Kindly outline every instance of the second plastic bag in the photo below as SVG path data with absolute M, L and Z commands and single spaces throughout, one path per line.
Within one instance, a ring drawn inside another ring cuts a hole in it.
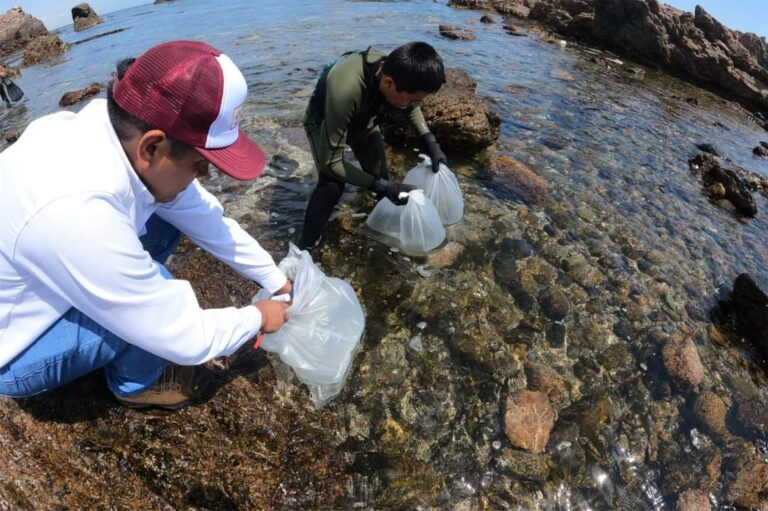
M 261 345 L 266 350 L 278 354 L 281 360 L 292 368 L 299 379 L 308 386 L 315 406 L 320 407 L 340 392 L 346 378 L 354 351 L 362 335 L 365 324 L 364 312 L 351 285 L 340 279 L 326 276 L 312 260 L 311 255 L 290 243 L 288 255 L 279 263 L 279 267 L 293 283 L 294 291 L 293 302 L 287 312 L 288 321 L 277 332 L 265 335 Z M 262 289 L 253 300 L 269 299 L 269 293 Z
M 420 155 L 422 162 L 408 172 L 403 182 L 424 190 L 425 195 L 430 199 L 435 206 L 444 225 L 450 225 L 460 222 L 463 217 L 464 203 L 460 187 L 454 173 L 449 170 L 447 166 L 441 164 L 437 173 L 432 172 L 431 159 L 425 155 Z
M 401 208 L 399 237 L 400 245 L 404 252 L 416 255 L 423 255 L 439 246 L 445 239 L 446 233 L 437 210 L 431 201 L 427 198 L 422 190 L 415 190 L 410 192 L 407 204 Z
M 402 250 L 408 254 L 420 256 L 425 254 L 441 245 L 447 235 L 443 226 L 437 210 L 430 200 L 426 198 L 422 190 L 415 190 L 408 193 L 408 203 L 404 206 L 397 206 L 386 198 L 381 199 L 369 216 L 366 223 L 369 228 L 393 240 L 380 240 L 391 244 L 394 240 Z

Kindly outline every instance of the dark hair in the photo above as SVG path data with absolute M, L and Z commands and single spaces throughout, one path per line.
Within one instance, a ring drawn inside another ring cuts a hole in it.
M 114 99 L 113 94 L 114 79 L 107 85 L 107 104 L 109 119 L 118 137 L 121 141 L 132 137 L 138 134 L 142 134 L 152 129 L 152 127 L 143 121 L 123 110 Z M 170 144 L 170 156 L 177 159 L 185 156 L 188 150 L 193 147 L 169 136 Z M 122 79 L 129 67 L 135 62 L 136 58 L 128 58 L 117 63 L 116 70 L 116 75 L 118 79 Z
M 438 91 L 446 80 L 442 59 L 432 46 L 424 42 L 411 42 L 394 49 L 385 60 L 381 72 L 393 78 L 397 91 L 412 92 L 423 92 L 434 93 Z

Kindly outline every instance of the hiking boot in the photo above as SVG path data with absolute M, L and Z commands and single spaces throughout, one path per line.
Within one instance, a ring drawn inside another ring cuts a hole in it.
M 197 395 L 204 390 L 208 382 L 207 373 L 203 366 L 180 366 L 173 364 L 168 364 L 164 372 L 152 387 L 142 393 L 128 397 L 115 395 L 118 402 L 124 406 L 132 408 L 146 408 L 152 406 L 174 410 L 186 406 Z

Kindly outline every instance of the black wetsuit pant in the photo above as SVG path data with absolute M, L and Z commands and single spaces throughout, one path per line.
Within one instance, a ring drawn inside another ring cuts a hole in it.
M 299 249 L 313 249 L 320 241 L 325 230 L 326 225 L 335 207 L 341 198 L 345 188 L 346 183 L 332 175 L 330 171 L 324 169 L 323 165 L 327 158 L 325 154 L 318 154 L 316 139 L 319 135 L 317 131 L 306 129 L 307 134 L 318 173 L 318 182 L 309 200 L 305 214 L 304 224 L 299 242 Z M 386 163 L 383 139 L 377 126 L 368 130 L 349 141 L 349 145 L 364 170 L 375 177 L 387 179 Z

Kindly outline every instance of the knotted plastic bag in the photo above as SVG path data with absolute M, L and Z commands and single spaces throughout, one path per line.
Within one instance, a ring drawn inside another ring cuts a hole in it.
M 423 190 L 427 198 L 429 198 L 435 206 L 444 225 L 450 225 L 460 222 L 463 217 L 464 203 L 460 187 L 454 173 L 449 170 L 447 166 L 441 164 L 437 173 L 432 172 L 431 159 L 425 155 L 420 155 L 422 162 L 408 172 L 403 182 Z
M 314 405 L 319 408 L 341 391 L 348 372 L 354 351 L 360 340 L 365 326 L 364 312 L 351 285 L 340 279 L 326 276 L 313 261 L 308 251 L 301 251 L 294 245 L 290 243 L 288 255 L 279 263 L 279 267 L 293 283 L 294 295 L 292 304 L 287 311 L 287 321 L 277 332 L 265 335 L 261 347 L 268 351 L 278 354 L 281 360 L 292 368 L 298 378 L 308 386 Z M 263 289 L 254 297 L 254 301 L 269 299 L 271 295 Z
M 446 237 L 446 233 L 435 206 L 425 196 L 423 190 L 415 190 L 408 193 L 408 203 L 404 206 L 397 206 L 386 198 L 381 199 L 369 216 L 366 222 L 367 226 L 377 232 L 393 239 L 403 251 L 412 255 L 424 255 L 441 244 Z M 390 240 L 381 240 L 390 244 Z
M 431 201 L 427 198 L 422 190 L 415 190 L 410 192 L 407 204 L 402 209 L 400 217 L 400 231 L 399 235 L 400 245 L 404 252 L 415 255 L 423 255 L 436 248 L 445 240 L 446 233 L 437 210 Z

